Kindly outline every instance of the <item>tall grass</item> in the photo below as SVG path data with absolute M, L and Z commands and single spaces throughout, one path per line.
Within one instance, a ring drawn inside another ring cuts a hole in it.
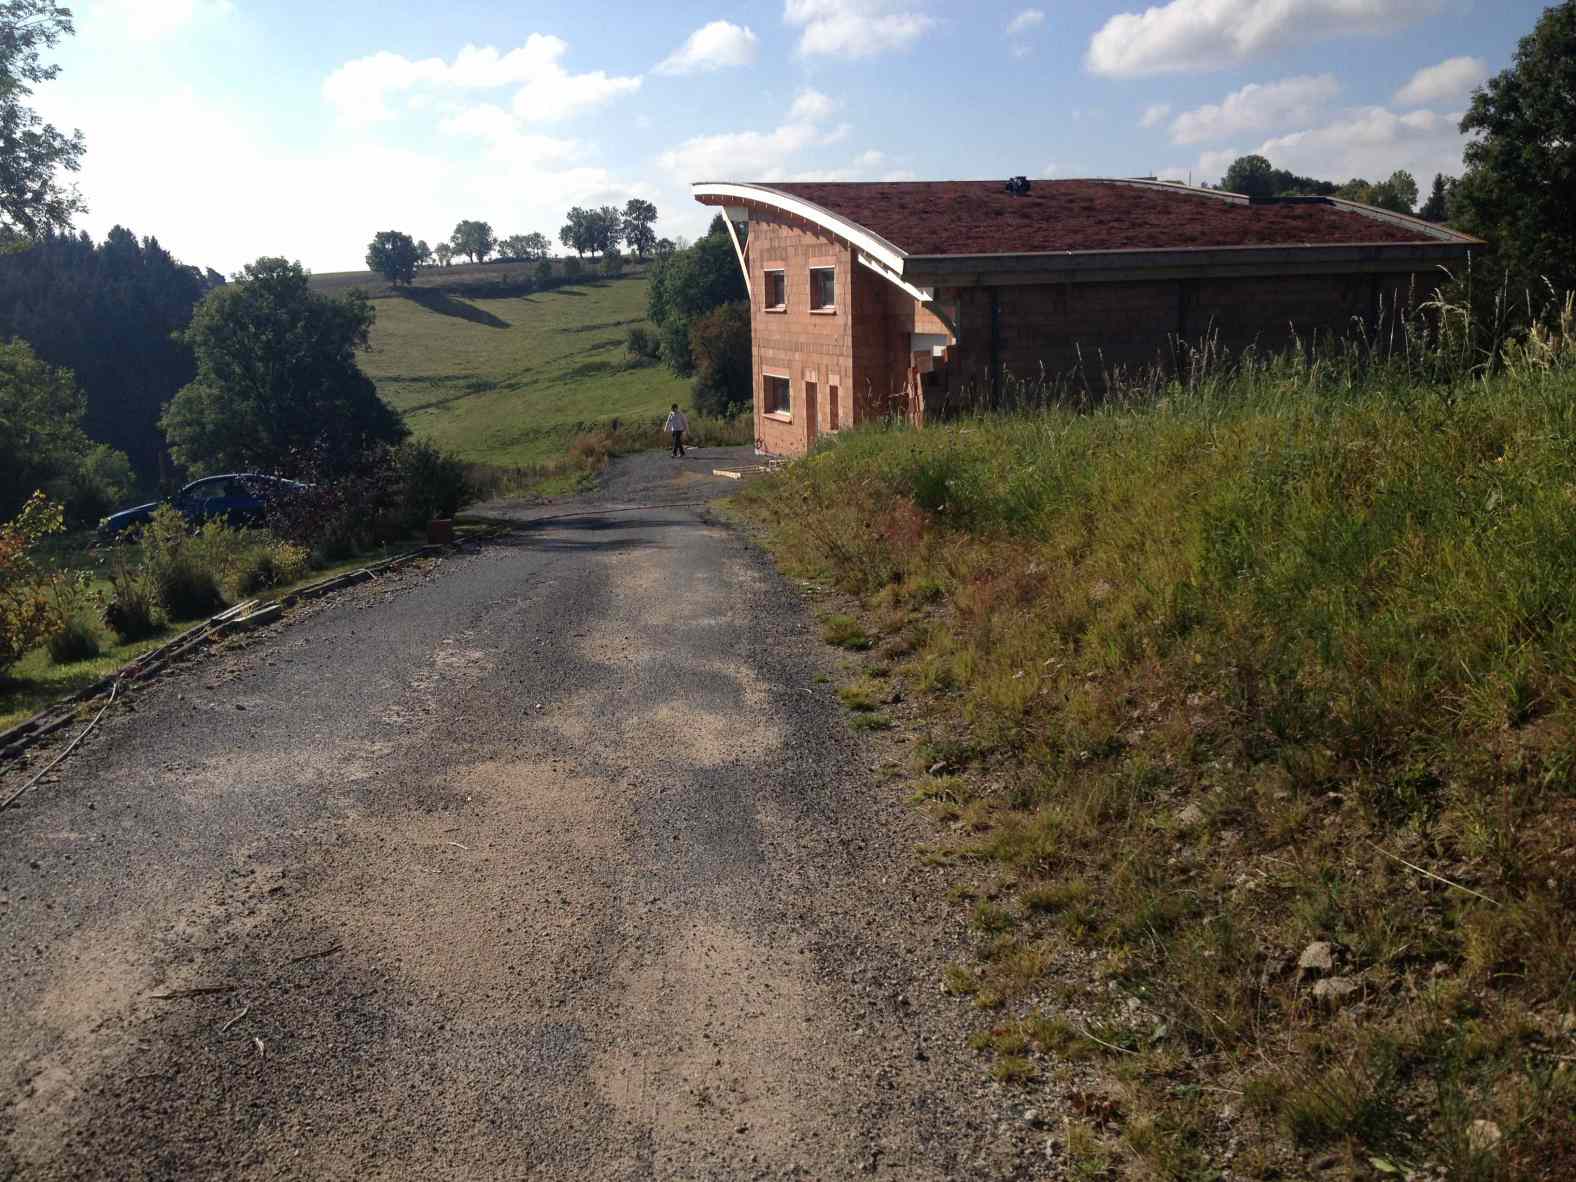
M 1210 1137 L 1245 1139 L 1266 1171 L 1329 1144 L 1463 1178 L 1576 1176 L 1571 1032 L 1576 1021 L 1576 519 L 1576 312 L 1569 298 L 1517 333 L 1486 330 L 1457 305 L 1435 300 L 1401 343 L 1363 341 L 1227 359 L 1201 351 L 1177 374 L 1115 389 L 1099 406 L 971 417 L 937 429 L 857 431 L 740 495 L 789 566 L 859 594 L 905 679 L 923 691 L 935 734 L 918 763 L 991 769 L 984 788 L 921 777 L 915 795 L 959 834 L 935 852 L 992 883 L 1014 926 L 981 927 L 975 1002 L 1013 1012 L 996 1033 L 1004 1054 L 1042 1022 L 1056 950 L 1082 944 L 1099 951 L 1102 980 L 1063 1003 L 1094 1019 L 1101 1043 L 1137 1052 L 1121 1062 L 1136 1121 L 1120 1147 L 1135 1168 L 1170 1177 L 1205 1168 Z M 1250 1095 L 1227 1124 L 1195 1111 L 1199 1086 Z M 1331 970 L 1299 971 L 1298 954 L 1314 941 L 1333 945 Z M 1503 1137 L 1491 1151 L 1465 1134 L 1473 1120 L 1493 1120 Z M 1333 974 L 1354 988 L 1316 996 L 1316 980 Z

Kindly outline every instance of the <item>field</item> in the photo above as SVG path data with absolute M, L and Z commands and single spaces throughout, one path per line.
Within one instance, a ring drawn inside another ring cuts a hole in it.
M 414 288 L 395 292 L 367 273 L 317 276 L 313 285 L 330 293 L 361 285 L 373 294 L 377 314 L 370 351 L 361 356 L 362 367 L 417 434 L 472 462 L 504 468 L 534 467 L 563 457 L 576 436 L 617 419 L 635 426 L 659 418 L 671 403 L 688 404 L 689 385 L 658 364 L 632 364 L 623 347 L 628 328 L 644 323 L 648 284 L 643 274 L 595 278 L 553 290 L 514 295 L 509 288 L 536 264 L 493 264 L 422 272 Z M 489 287 L 509 293 L 489 296 Z

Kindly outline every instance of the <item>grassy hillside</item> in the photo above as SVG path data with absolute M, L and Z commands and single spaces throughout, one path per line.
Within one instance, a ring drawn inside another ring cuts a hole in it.
M 740 494 L 788 568 L 855 595 L 853 616 L 828 620 L 828 640 L 869 653 L 843 700 L 872 728 L 904 714 L 926 736 L 914 759 L 913 796 L 943 824 L 929 858 L 958 868 L 954 889 L 977 943 L 946 983 L 981 1012 L 976 1044 L 997 1075 L 1074 1107 L 1063 1145 L 1078 1177 L 1285 1177 L 1555 1178 L 1576 1176 L 1576 729 L 1576 326 L 1568 303 L 1564 324 L 1502 352 L 1495 377 L 1481 377 L 1483 356 L 1427 351 L 1393 364 L 1355 356 L 1286 358 L 1244 373 L 1204 374 L 1125 408 L 982 419 L 920 432 L 860 432 Z
M 657 418 L 672 402 L 688 403 L 689 385 L 659 365 L 631 366 L 623 348 L 628 327 L 644 322 L 647 280 L 631 276 L 508 298 L 467 298 L 432 288 L 375 299 L 377 318 L 372 333 L 372 348 L 360 361 L 384 398 L 403 414 L 414 432 L 472 461 L 507 467 L 533 465 L 562 454 L 584 426 L 618 417 L 626 421 Z

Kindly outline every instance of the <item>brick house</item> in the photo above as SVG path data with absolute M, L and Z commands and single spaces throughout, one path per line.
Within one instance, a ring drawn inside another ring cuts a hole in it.
M 1334 198 L 1263 199 L 1142 180 L 1037 181 L 1014 192 L 1003 182 L 697 183 L 696 200 L 723 208 L 750 294 L 757 450 L 800 455 L 823 433 L 899 413 L 922 423 L 927 406 L 982 399 L 1006 377 L 1080 374 L 1096 387 L 1112 369 L 1170 365 L 1178 341 L 1196 343 L 1207 335 L 1233 353 L 1252 343 L 1266 349 L 1379 322 L 1386 310 L 1434 291 L 1446 269 L 1457 270 L 1480 241 L 1418 219 Z

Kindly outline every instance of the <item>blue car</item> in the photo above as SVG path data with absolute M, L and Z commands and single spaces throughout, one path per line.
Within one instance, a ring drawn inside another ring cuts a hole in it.
M 219 518 L 234 526 L 256 524 L 264 516 L 269 501 L 297 492 L 308 486 L 298 482 L 252 473 L 235 473 L 208 477 L 192 482 L 172 497 L 122 510 L 103 519 L 99 527 L 100 536 L 114 539 L 126 530 L 145 526 L 151 519 L 153 511 L 163 505 L 172 505 L 194 524 Z

